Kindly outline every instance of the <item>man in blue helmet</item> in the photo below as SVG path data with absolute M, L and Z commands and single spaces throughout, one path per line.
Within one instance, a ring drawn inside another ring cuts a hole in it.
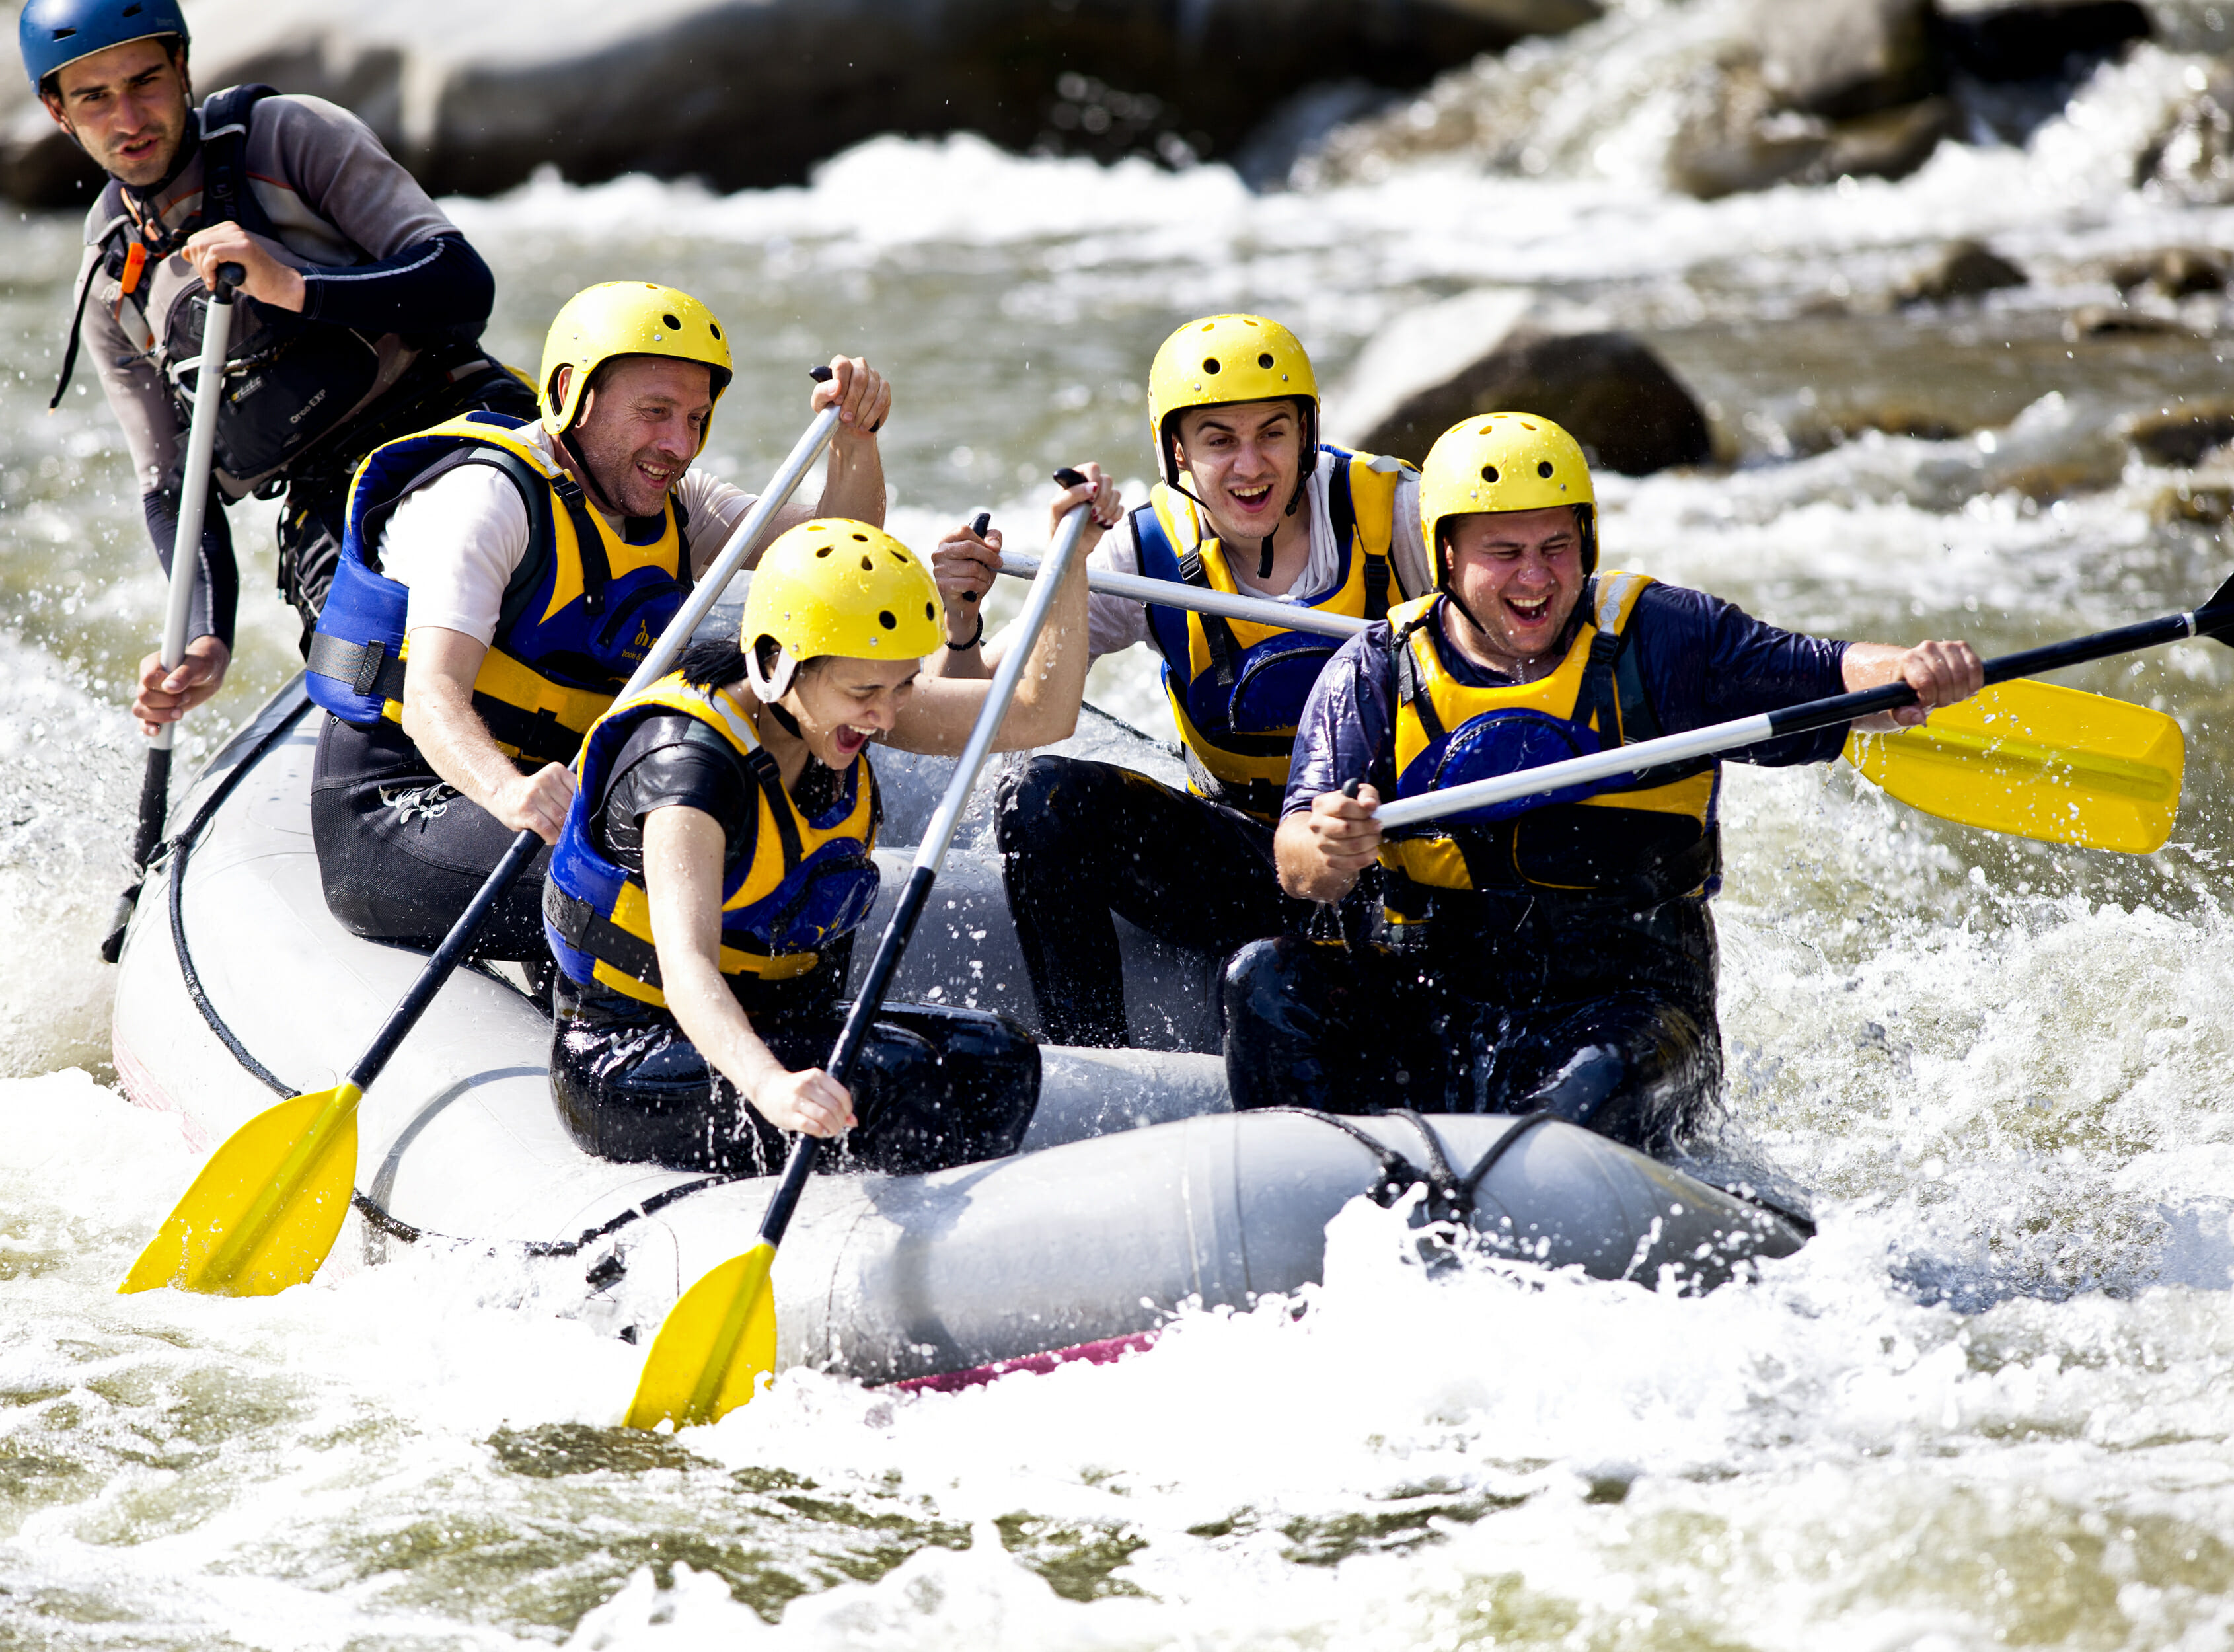
M 81 349 L 88 352 L 125 434 L 158 556 L 168 567 L 207 284 L 228 262 L 247 272 L 235 317 L 225 402 L 217 423 L 212 492 L 220 503 L 287 493 L 278 527 L 280 590 L 301 614 L 305 648 L 334 573 L 349 474 L 373 446 L 474 408 L 532 415 L 532 393 L 478 346 L 493 299 L 491 273 L 463 237 L 361 121 L 332 103 L 252 85 L 221 91 L 196 107 L 188 71 L 188 30 L 177 0 L 29 0 L 18 21 L 25 69 L 49 114 L 110 177 L 87 219 L 87 249 L 54 405 L 67 389 Z M 201 571 L 185 661 L 167 675 L 154 654 L 141 663 L 133 710 L 150 732 L 216 692 L 231 659 L 238 580 L 224 510 L 209 512 L 200 543 Z

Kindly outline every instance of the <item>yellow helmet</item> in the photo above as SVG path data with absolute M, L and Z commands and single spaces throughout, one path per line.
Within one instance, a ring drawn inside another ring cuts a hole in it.
M 1159 349 L 1150 369 L 1148 396 L 1152 438 L 1156 443 L 1162 480 L 1172 486 L 1179 485 L 1174 447 L 1177 415 L 1192 408 L 1287 398 L 1305 403 L 1305 452 L 1316 447 L 1318 392 L 1310 361 L 1300 343 L 1287 328 L 1262 317 L 1231 313 L 1198 319 L 1178 329 Z
M 703 364 L 709 369 L 711 398 L 716 404 L 733 375 L 732 355 L 723 329 L 705 304 L 676 289 L 647 282 L 608 282 L 583 290 L 564 304 L 547 332 L 538 387 L 545 422 L 554 434 L 564 434 L 576 420 L 591 377 L 600 365 L 616 357 L 637 355 L 662 356 Z M 573 369 L 563 401 L 555 392 L 555 381 L 561 366 Z
M 1421 469 L 1420 510 L 1423 538 L 1434 556 L 1439 585 L 1447 579 L 1447 552 L 1440 532 L 1446 520 L 1466 514 L 1519 512 L 1560 505 L 1578 506 L 1584 575 L 1596 568 L 1595 494 L 1587 460 L 1579 445 L 1562 427 L 1542 416 L 1528 413 L 1499 412 L 1469 416 L 1449 428 L 1430 449 Z
M 790 528 L 767 548 L 756 566 L 743 611 L 740 640 L 754 688 L 761 701 L 774 702 L 788 689 L 798 666 L 819 656 L 916 660 L 933 651 L 945 642 L 941 601 L 934 578 L 924 563 L 884 529 L 845 519 L 818 519 Z M 762 638 L 774 638 L 781 646 L 774 669 L 763 669 L 758 646 Z

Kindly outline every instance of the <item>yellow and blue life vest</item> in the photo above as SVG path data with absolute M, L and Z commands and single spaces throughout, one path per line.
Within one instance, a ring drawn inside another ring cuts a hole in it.
M 1647 905 L 1689 894 L 1711 894 L 1719 879 L 1718 762 L 1707 757 L 1494 805 L 1390 833 L 1382 845 L 1386 915 L 1397 943 L 1421 938 L 1437 906 L 1476 904 L 1469 897 L 1546 891 L 1613 897 Z M 1607 571 L 1585 587 L 1580 605 L 1588 617 L 1553 672 L 1526 684 L 1478 688 L 1458 681 L 1444 661 L 1434 595 L 1401 605 L 1388 617 L 1395 639 L 1395 764 L 1398 797 L 1412 797 L 1656 737 L 1661 733 L 1643 686 L 1628 623 L 1649 578 Z
M 719 967 L 747 1009 L 777 1006 L 782 986 L 814 972 L 827 953 L 863 921 L 873 902 L 880 877 L 871 856 L 880 814 L 875 777 L 865 752 L 856 756 L 831 807 L 813 816 L 802 811 L 783 786 L 775 761 L 756 737 L 748 709 L 727 689 L 700 689 L 675 674 L 614 707 L 596 722 L 581 754 L 578 790 L 550 864 L 544 899 L 545 934 L 559 967 L 577 984 L 598 985 L 654 1007 L 665 1005 L 643 875 L 625 870 L 596 848 L 591 825 L 604 806 L 612 764 L 638 725 L 653 715 L 681 712 L 718 736 L 748 778 L 757 812 L 752 852 L 724 871 Z
M 1278 816 L 1289 773 L 1295 735 L 1310 689 L 1337 643 L 1324 636 L 1151 604 L 1147 610 L 1151 638 L 1162 657 L 1165 685 L 1185 748 L 1192 791 L 1269 822 Z M 1328 488 L 1330 516 L 1342 560 L 1335 586 L 1309 606 L 1321 611 L 1375 620 L 1388 611 L 1391 588 L 1390 551 L 1396 492 L 1405 465 L 1395 459 L 1349 452 L 1328 445 L 1319 450 L 1336 458 Z M 1217 538 L 1197 540 L 1179 523 L 1169 488 L 1159 483 L 1132 517 L 1141 574 L 1232 594 L 1242 591 Z
M 670 497 L 656 535 L 641 544 L 614 532 L 587 503 L 578 485 L 520 434 L 528 421 L 505 415 L 475 411 L 375 449 L 353 480 L 336 576 L 310 650 L 308 688 L 312 699 L 339 719 L 361 726 L 402 720 L 408 597 L 406 585 L 376 571 L 373 551 L 389 517 L 404 495 L 458 466 L 485 463 L 504 473 L 520 492 L 531 522 L 528 549 L 506 586 L 494 636 L 474 686 L 473 703 L 497 745 L 527 767 L 573 761 L 591 725 L 604 712 L 686 597 L 691 583 L 689 543 L 681 504 Z

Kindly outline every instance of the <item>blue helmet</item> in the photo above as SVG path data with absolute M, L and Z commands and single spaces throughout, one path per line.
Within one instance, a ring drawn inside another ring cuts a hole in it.
M 25 66 L 36 93 L 49 75 L 77 59 L 128 42 L 155 36 L 176 36 L 183 45 L 191 38 L 178 0 L 28 0 L 19 18 L 19 42 Z

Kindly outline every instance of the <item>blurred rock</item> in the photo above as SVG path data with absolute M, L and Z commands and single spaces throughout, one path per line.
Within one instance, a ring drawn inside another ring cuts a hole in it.
M 2157 186 L 2178 199 L 2212 206 L 2234 200 L 2234 74 L 2223 66 L 2201 81 L 2201 86 L 2176 109 L 2164 130 L 2143 150 L 2137 166 L 2136 185 Z
M 1762 82 L 1779 108 L 1830 119 L 1848 119 L 1917 101 L 1937 89 L 1941 78 L 1931 33 L 1929 0 L 1756 0 L 1753 23 Z
M 1669 185 L 1705 200 L 1786 183 L 1821 184 L 1845 176 L 1903 177 L 1917 169 L 1957 127 L 1958 113 L 1949 99 L 1938 96 L 1849 120 L 1833 121 L 1779 107 L 1761 72 L 1742 62 L 1695 79 L 1682 106 L 1666 163 Z
M 1017 148 L 1039 142 L 1092 153 L 1222 154 L 1301 87 L 1347 79 L 1405 88 L 1535 30 L 1567 29 L 1597 14 L 1594 0 L 1191 0 L 1177 8 L 1117 0 L 490 0 L 474 7 L 429 0 L 199 0 L 193 10 L 195 83 L 206 90 L 255 79 L 329 98 L 357 112 L 430 189 L 486 194 L 513 186 L 546 164 L 578 181 L 635 171 L 701 177 L 722 190 L 800 180 L 813 162 L 879 133 L 929 134 L 968 128 Z M 19 202 L 56 205 L 75 199 L 88 169 L 36 108 L 20 75 L 0 75 L 0 181 Z
M 2117 264 L 2109 271 L 2111 280 L 2124 292 L 2146 288 L 2164 297 L 2176 299 L 2200 293 L 2223 291 L 2226 286 L 2225 256 L 2212 249 L 2167 248 Z
M 1934 304 L 1981 296 L 1989 291 L 2028 284 L 2023 270 L 1976 241 L 1961 240 L 1950 244 L 1931 263 L 1909 278 L 1902 285 L 1897 296 L 1902 304 Z
M 2067 341 L 2074 342 L 2119 336 L 2164 336 L 2185 333 L 2190 330 L 2172 318 L 2120 305 L 2090 304 L 2079 307 L 2066 318 L 2062 331 Z
M 1304 87 L 1275 109 L 1225 159 L 1246 186 L 1259 192 L 1285 185 L 1299 160 L 1316 148 L 1339 126 L 1365 117 L 1389 103 L 1396 95 L 1388 89 L 1354 78 Z
M 2190 469 L 2200 463 L 2207 454 L 2234 441 L 2234 402 L 2213 405 L 2189 403 L 2164 413 L 2136 419 L 2126 432 L 2133 447 L 2152 464 Z
M 1545 304 L 1525 291 L 1485 289 L 1400 317 L 1369 343 L 1349 374 L 1329 397 L 1328 428 L 1334 438 L 1418 462 L 1447 427 L 1471 415 L 1506 409 L 1536 412 L 1566 427 L 1597 464 L 1630 475 L 1704 461 L 1712 455 L 1708 424 L 1696 401 L 1650 348 L 1629 333 L 1606 328 L 1589 313 Z
M 1936 0 L 1939 32 L 1950 61 L 1963 71 L 1989 82 L 2041 79 L 2064 72 L 2070 59 L 2104 56 L 2152 34 L 2149 16 L 2135 0 Z

